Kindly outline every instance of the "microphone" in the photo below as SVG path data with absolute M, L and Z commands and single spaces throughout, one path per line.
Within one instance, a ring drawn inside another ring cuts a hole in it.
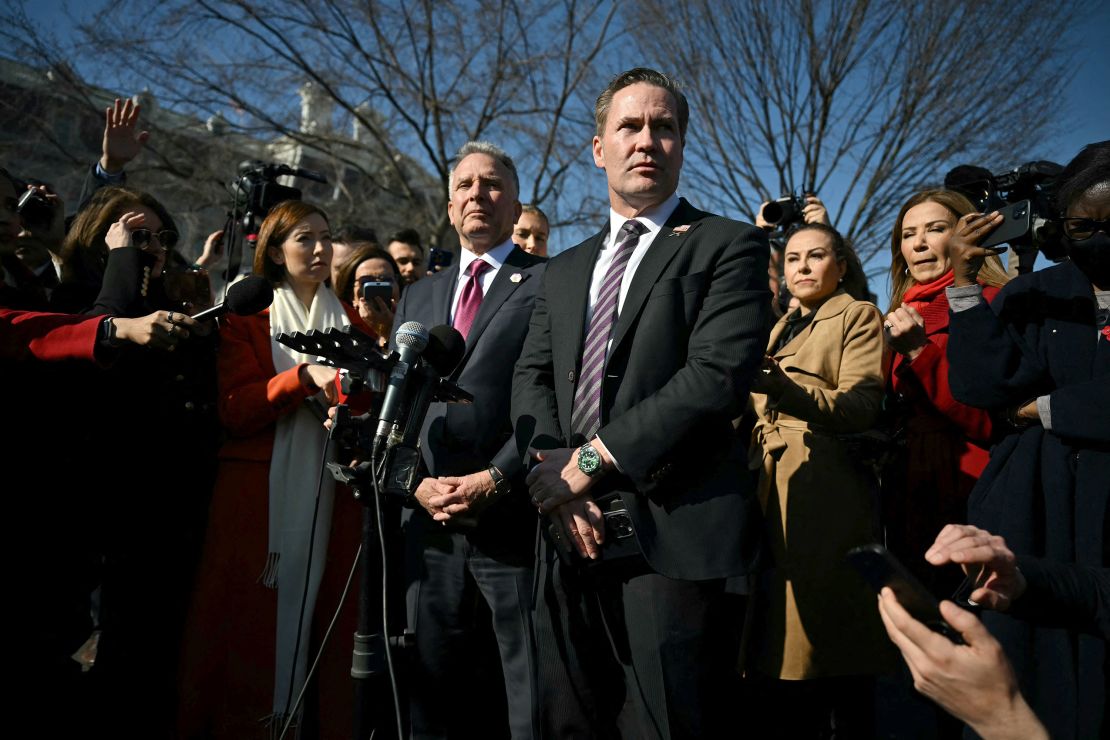
M 391 372 L 381 408 L 374 443 L 375 452 L 380 450 L 382 444 L 398 421 L 409 375 L 429 341 L 429 332 L 421 323 L 407 322 L 399 327 L 394 338 L 398 357 Z
M 252 315 L 271 305 L 273 298 L 273 290 L 267 280 L 260 276 L 253 275 L 240 280 L 229 287 L 224 302 L 190 317 L 195 320 L 200 321 L 222 317 L 229 312 L 238 315 Z
M 420 467 L 420 456 L 419 439 L 426 415 L 441 386 L 441 377 L 450 374 L 461 360 L 465 350 L 465 341 L 458 331 L 449 326 L 436 326 L 429 332 L 427 345 L 418 367 L 413 370 L 411 398 L 407 403 L 407 409 L 400 423 L 400 434 L 391 437 L 382 467 L 381 487 L 388 494 L 409 498 L 416 489 Z
M 423 422 L 442 378 L 450 374 L 461 360 L 465 351 L 465 340 L 459 332 L 449 325 L 441 325 L 430 329 L 428 344 L 423 355 L 419 384 L 416 389 L 407 413 L 404 418 L 401 445 L 416 447 Z

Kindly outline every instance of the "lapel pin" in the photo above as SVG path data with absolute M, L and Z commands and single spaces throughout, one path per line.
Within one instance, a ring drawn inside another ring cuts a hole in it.
M 519 273 L 513 273 L 509 278 L 511 282 L 515 283 L 519 283 L 522 279 L 522 275 Z
M 684 234 L 690 229 L 690 225 L 687 224 L 677 226 L 672 229 L 671 236 Z

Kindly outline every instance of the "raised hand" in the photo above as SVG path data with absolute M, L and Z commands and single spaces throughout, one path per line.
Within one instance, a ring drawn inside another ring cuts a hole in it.
M 118 173 L 141 152 L 150 134 L 146 130 L 136 131 L 141 107 L 129 99 L 123 103 L 117 98 L 112 106 L 105 109 L 106 120 L 102 146 L 101 168 L 107 173 Z

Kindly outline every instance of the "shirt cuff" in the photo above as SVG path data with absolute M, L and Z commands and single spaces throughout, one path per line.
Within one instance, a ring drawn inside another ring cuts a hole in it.
M 1041 395 L 1036 400 L 1036 405 L 1041 425 L 1045 430 L 1051 430 L 1051 416 L 1050 395 Z
M 622 473 L 623 475 L 624 471 L 618 460 L 610 452 L 599 436 L 596 436 L 592 443 L 599 448 L 603 455 L 611 460 L 618 472 Z
M 975 284 L 975 285 L 956 287 L 958 286 L 951 286 L 945 289 L 946 295 L 951 309 L 954 313 L 968 310 L 977 306 L 984 302 L 982 295 L 982 286 Z
M 95 165 L 95 173 L 97 177 L 110 183 L 119 183 L 123 181 L 124 177 L 124 170 L 114 173 L 109 173 L 103 169 L 99 161 Z

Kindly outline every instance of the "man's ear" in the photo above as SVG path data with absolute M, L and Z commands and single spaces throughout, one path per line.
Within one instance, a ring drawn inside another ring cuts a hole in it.
M 595 166 L 604 169 L 605 165 L 604 153 L 601 138 L 595 135 L 593 138 L 592 147 Z

